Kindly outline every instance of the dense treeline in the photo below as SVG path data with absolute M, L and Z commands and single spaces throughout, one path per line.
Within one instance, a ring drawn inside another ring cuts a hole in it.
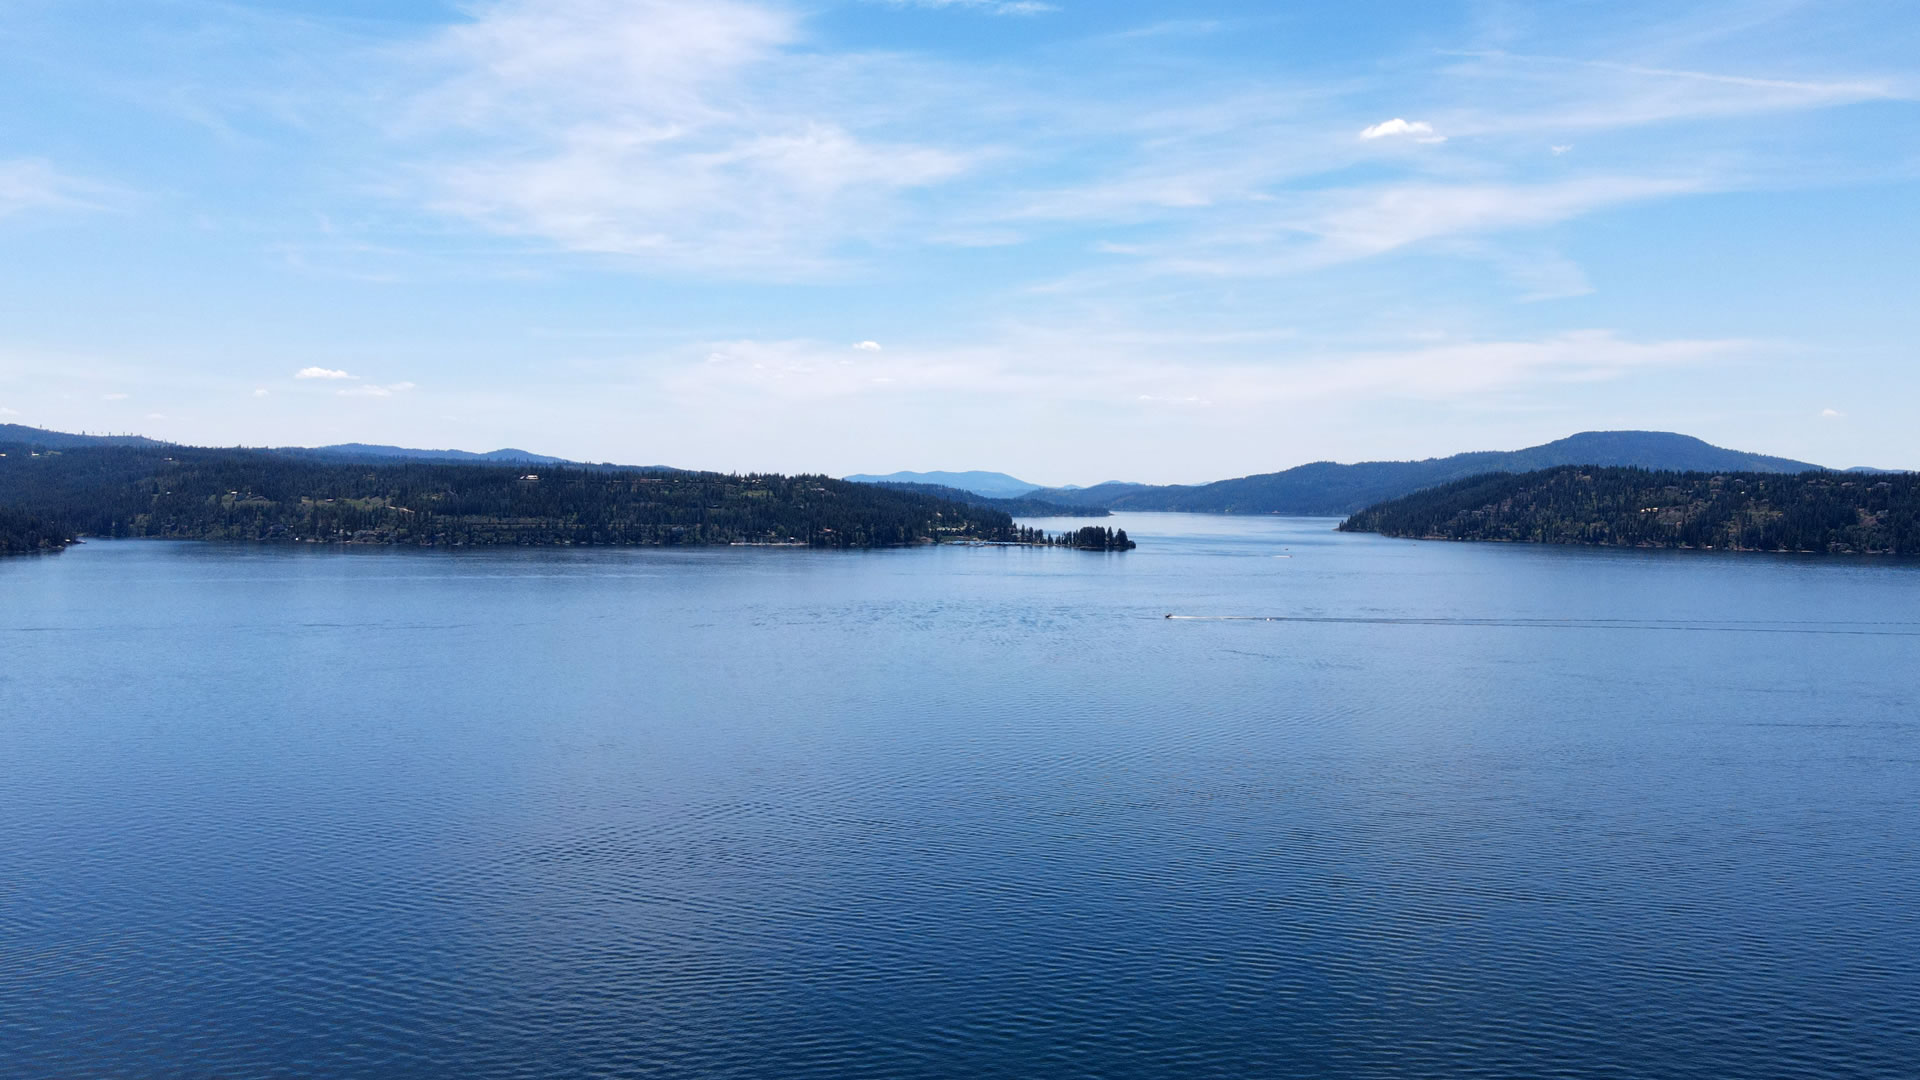
M 1689 473 L 1569 466 L 1515 475 L 1503 473 L 1471 478 L 1389 501 L 1352 515 L 1340 529 L 1419 538 L 1763 551 L 1920 554 L 1920 475 L 1833 473 Z
M 39 517 L 15 511 L 0 505 L 0 554 L 14 554 L 60 550 L 71 540 L 70 532 L 51 525 Z
M 1009 514 L 924 495 L 812 476 L 749 475 L 442 463 L 348 464 L 296 458 L 264 451 L 171 447 L 92 446 L 51 452 L 16 445 L 0 449 L 0 506 L 47 534 L 204 539 L 390 543 L 444 546 L 510 544 L 642 544 L 786 543 L 838 548 L 890 546 L 945 539 L 1013 540 L 1017 532 Z

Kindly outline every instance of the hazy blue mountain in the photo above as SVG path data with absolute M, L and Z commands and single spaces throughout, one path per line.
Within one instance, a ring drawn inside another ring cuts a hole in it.
M 1493 472 L 1518 473 L 1564 465 L 1614 466 L 1679 471 L 1792 473 L 1820 469 L 1814 464 L 1720 448 L 1688 436 L 1663 432 L 1619 431 L 1584 433 L 1523 450 L 1474 452 L 1427 460 L 1346 464 L 1318 462 L 1283 471 L 1197 485 L 1156 486 L 1107 483 L 1080 490 L 1040 489 L 1031 497 L 1074 505 L 1100 505 L 1116 510 L 1345 515 L 1379 502 L 1466 477 Z
M 1032 484 L 1003 473 L 983 471 L 951 472 L 938 471 L 924 472 L 902 471 L 884 475 L 860 474 L 844 477 L 846 481 L 862 483 L 922 484 L 953 488 L 991 498 L 1015 498 L 1040 489 L 1040 485 Z
M 312 447 L 264 448 L 288 456 L 341 463 L 385 464 L 412 461 L 425 463 L 518 464 L 559 465 L 598 469 L 637 469 L 647 471 L 680 472 L 685 470 L 663 465 L 630 466 L 607 463 L 587 463 L 511 448 L 477 452 L 448 449 L 423 449 L 377 444 L 351 443 Z M 0 424 L 0 443 L 13 443 L 52 449 L 69 449 L 92 446 L 123 446 L 154 447 L 179 445 L 136 435 L 96 435 L 65 433 L 15 424 Z
M 1106 517 L 1110 512 L 1104 507 L 1079 504 L 1072 505 L 1024 496 L 1001 498 L 985 496 L 966 490 L 940 485 L 902 482 L 882 481 L 875 484 L 880 487 L 932 496 L 982 508 L 999 510 L 1016 517 Z
M 486 452 L 411 448 L 372 444 L 348 443 L 311 448 L 297 447 L 276 448 L 273 452 L 322 461 L 379 464 L 414 462 L 434 464 L 510 464 L 563 466 L 599 470 L 634 470 L 677 473 L 688 471 L 676 467 L 661 465 L 635 465 L 582 462 L 511 448 L 504 448 Z
M 506 448 L 480 453 L 448 449 L 421 449 L 361 443 L 348 443 L 309 448 L 281 448 L 284 452 L 303 453 L 325 458 L 347 460 L 409 460 L 442 462 L 568 464 L 566 459 L 534 453 L 514 448 Z

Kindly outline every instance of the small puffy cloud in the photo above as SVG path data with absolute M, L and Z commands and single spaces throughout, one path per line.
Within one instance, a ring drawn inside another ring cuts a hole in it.
M 336 392 L 341 396 L 364 397 L 389 397 L 416 388 L 413 382 L 399 382 L 385 385 L 368 384 L 342 389 Z
M 1829 420 L 1837 420 L 1845 417 L 1845 412 L 1829 407 L 1822 409 L 1819 415 L 1822 419 Z
M 1558 144 L 1550 147 L 1551 152 L 1557 156 L 1565 154 L 1573 149 L 1572 144 Z
M 269 396 L 270 391 L 265 388 L 257 388 L 252 392 L 252 396 L 256 398 L 261 398 Z
M 293 378 L 303 380 L 350 380 L 358 378 L 343 370 L 326 368 L 315 366 L 311 366 L 298 370 Z
M 1410 121 L 1398 117 L 1364 128 L 1359 136 L 1364 140 L 1372 140 L 1391 137 L 1411 137 L 1417 142 L 1430 144 L 1444 142 L 1445 136 L 1436 134 L 1431 124 L 1421 121 Z
M 854 344 L 853 348 L 857 350 L 871 352 L 877 352 L 882 350 L 882 346 L 878 342 L 871 340 L 864 340 Z

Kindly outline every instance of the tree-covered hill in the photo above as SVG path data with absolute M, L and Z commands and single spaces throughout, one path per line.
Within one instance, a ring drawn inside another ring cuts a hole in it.
M 1340 529 L 1414 538 L 1762 551 L 1920 554 L 1920 474 L 1655 472 L 1638 469 L 1568 466 L 1520 474 L 1496 474 L 1466 479 L 1382 503 L 1352 515 Z
M 348 464 L 294 458 L 269 451 L 94 445 L 57 452 L 14 445 L 0 448 L 0 507 L 55 533 L 124 537 L 396 543 L 425 545 L 794 543 L 818 547 L 878 547 L 944 539 L 1010 540 L 1017 534 L 1009 514 L 931 496 L 814 476 L 745 475 L 582 468 L 430 463 Z
M 17 444 L 39 449 L 67 449 L 95 446 L 132 446 L 154 448 L 172 445 L 164 442 L 137 435 L 100 435 L 62 432 L 11 423 L 0 423 L 0 445 Z

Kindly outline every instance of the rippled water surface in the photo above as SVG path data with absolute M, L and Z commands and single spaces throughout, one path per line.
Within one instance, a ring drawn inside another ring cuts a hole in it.
M 57 557 L 0 560 L 0 1076 L 38 1077 L 1533 1077 L 1916 1077 L 1920 1068 L 1920 566 L 1883 562 L 1426 544 L 1333 534 L 1327 521 L 1140 515 L 1118 519 L 1143 544 L 1128 555 L 959 547 L 855 554 L 787 550 L 430 552 L 94 542 Z

